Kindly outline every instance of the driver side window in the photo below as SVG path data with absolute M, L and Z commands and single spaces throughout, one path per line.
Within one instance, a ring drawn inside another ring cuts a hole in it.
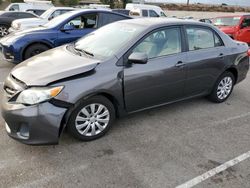
M 80 16 L 73 19 L 69 21 L 66 25 L 70 25 L 74 27 L 76 29 L 80 29 L 93 28 L 97 28 L 97 15 L 95 14 L 88 14 L 86 15 Z
M 135 52 L 146 53 L 149 59 L 152 58 L 174 54 L 182 52 L 181 51 L 181 36 L 180 29 L 178 28 L 170 28 L 158 31 L 157 31 L 151 34 L 147 37 L 134 48 L 133 52 Z

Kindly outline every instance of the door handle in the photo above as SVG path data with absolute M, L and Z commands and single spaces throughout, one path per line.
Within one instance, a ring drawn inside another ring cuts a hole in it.
M 222 53 L 220 53 L 219 56 L 220 58 L 224 58 L 224 54 Z
M 182 61 L 178 61 L 176 65 L 174 66 L 177 67 L 181 67 L 185 65 Z

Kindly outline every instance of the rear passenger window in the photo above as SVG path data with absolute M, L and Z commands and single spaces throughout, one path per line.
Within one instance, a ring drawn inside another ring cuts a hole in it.
M 216 47 L 221 46 L 223 46 L 223 44 L 221 40 L 217 34 L 211 30 L 209 29 L 198 27 L 187 27 L 186 31 L 187 35 L 188 42 L 189 48 L 190 51 L 204 49 Z
M 215 47 L 222 46 L 224 45 L 222 41 L 218 35 L 214 33 L 214 37 Z
M 168 28 L 158 31 L 157 31 L 151 34 L 147 37 L 134 48 L 133 52 L 140 52 L 148 54 L 148 58 L 152 58 L 169 55 L 179 53 L 181 52 L 181 38 L 180 29 L 178 28 Z

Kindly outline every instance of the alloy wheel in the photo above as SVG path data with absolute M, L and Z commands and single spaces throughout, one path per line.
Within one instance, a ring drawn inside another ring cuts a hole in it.
M 77 130 L 81 135 L 88 136 L 94 136 L 100 134 L 107 126 L 110 120 L 110 113 L 107 107 L 101 104 L 95 103 L 83 107 L 77 115 L 75 121 L 75 125 Z
M 0 26 L 0 36 L 2 37 L 7 35 L 8 33 L 8 29 L 4 26 Z
M 228 77 L 224 77 L 220 82 L 217 89 L 217 97 L 222 100 L 228 97 L 231 92 L 233 85 L 233 81 L 231 77 L 227 76 Z

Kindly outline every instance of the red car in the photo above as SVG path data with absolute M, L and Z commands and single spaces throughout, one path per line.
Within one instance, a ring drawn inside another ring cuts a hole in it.
M 236 16 L 234 15 L 232 16 L 226 16 L 218 17 L 213 20 L 213 24 L 218 27 L 225 33 L 229 35 L 232 38 L 236 40 L 248 43 L 250 46 L 250 15 L 240 15 Z

